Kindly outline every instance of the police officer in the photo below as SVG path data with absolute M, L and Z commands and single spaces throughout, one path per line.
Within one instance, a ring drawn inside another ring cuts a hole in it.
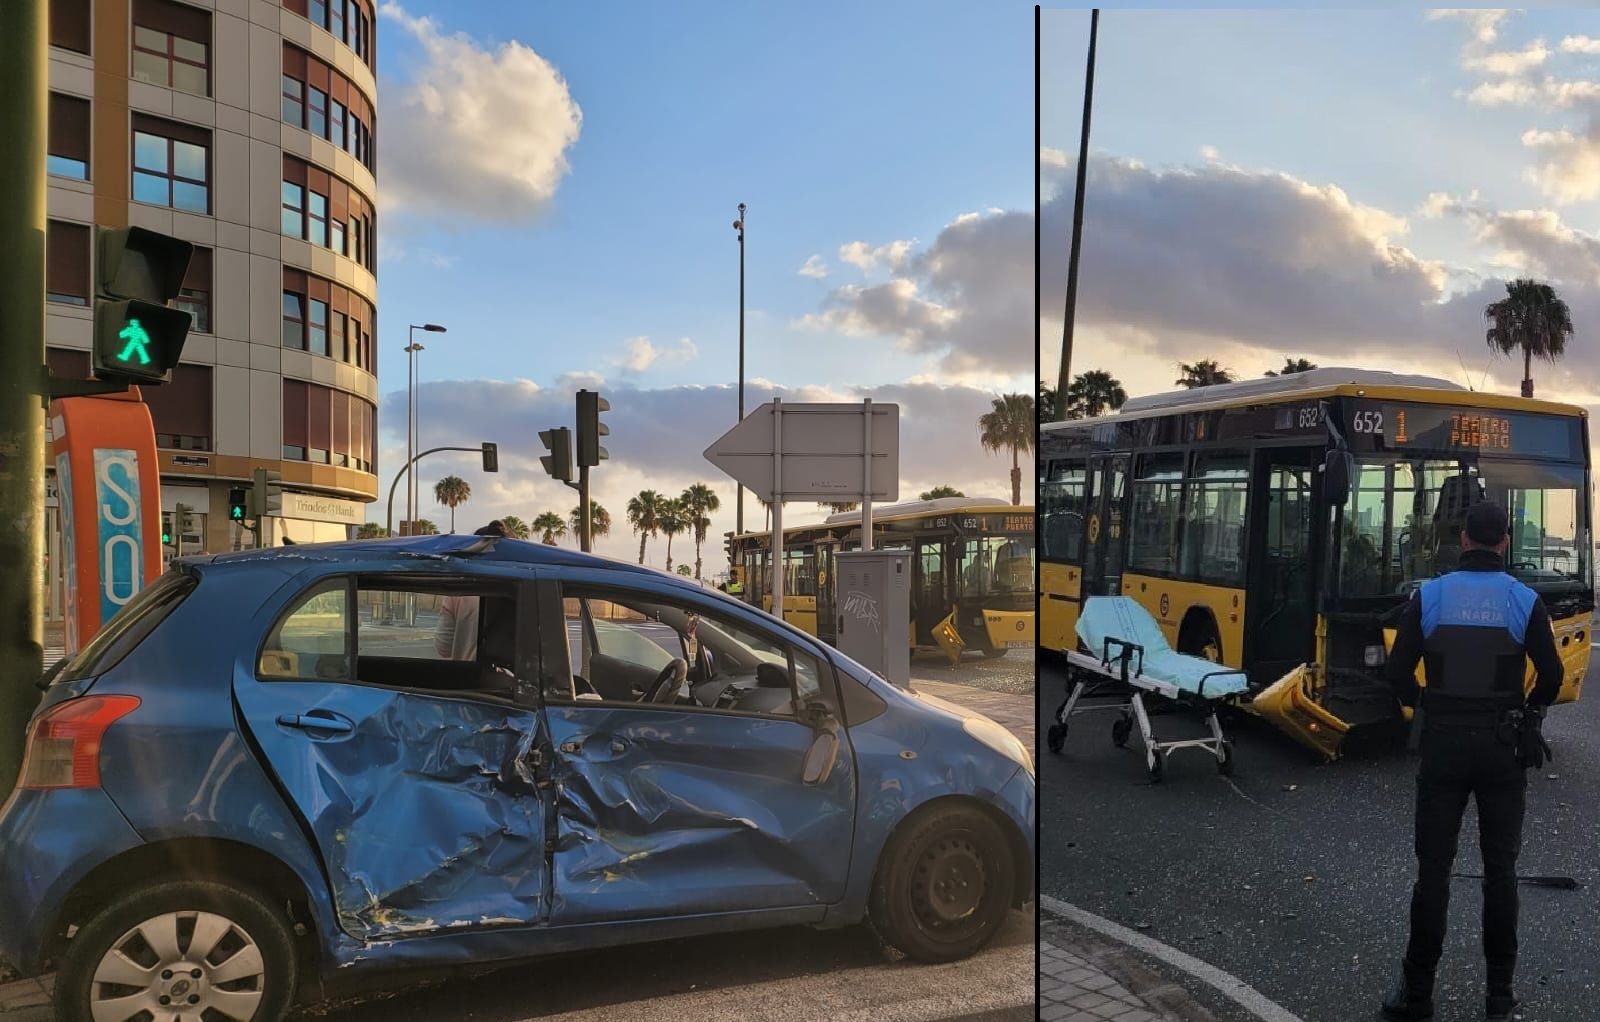
M 1486 1017 L 1491 1020 L 1510 1020 L 1517 1003 L 1513 995 L 1518 913 L 1516 862 L 1521 843 L 1527 767 L 1541 764 L 1548 749 L 1538 731 L 1544 708 L 1555 700 L 1563 675 L 1549 614 L 1535 592 L 1505 573 L 1504 557 L 1509 541 L 1506 510 L 1494 501 L 1482 501 L 1466 510 L 1458 570 L 1425 582 L 1404 609 L 1386 672 L 1402 704 L 1421 706 L 1422 728 L 1415 823 L 1418 870 L 1410 910 L 1410 934 L 1400 981 L 1381 1006 L 1385 1018 L 1413 1022 L 1433 1018 L 1433 984 L 1445 934 L 1450 880 L 1462 817 L 1469 794 L 1476 798 L 1483 863 L 1483 946 L 1487 964 Z M 1524 699 L 1525 661 L 1535 666 L 1536 683 Z M 1425 665 L 1426 689 L 1420 689 L 1413 674 L 1419 659 Z

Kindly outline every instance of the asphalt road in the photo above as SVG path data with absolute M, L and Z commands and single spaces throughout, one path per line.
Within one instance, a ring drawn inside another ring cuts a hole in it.
M 1236 744 L 1236 773 L 1229 783 L 1205 753 L 1179 751 L 1170 758 L 1162 784 L 1148 784 L 1139 738 L 1120 751 L 1110 742 L 1111 713 L 1074 717 L 1063 755 L 1040 754 L 1042 892 L 1123 924 L 1233 973 L 1308 1022 L 1347 1022 L 1377 1018 L 1376 1004 L 1398 973 L 1414 866 L 1411 845 L 1415 760 L 1401 749 L 1381 742 L 1327 766 L 1261 721 L 1245 717 L 1226 725 Z M 1600 1021 L 1600 868 L 1600 818 L 1593 812 L 1600 765 L 1600 697 L 1553 709 L 1545 727 L 1557 759 L 1530 777 L 1527 820 L 1519 873 L 1573 876 L 1585 886 L 1576 892 L 1523 886 L 1519 992 L 1525 1003 L 1524 1020 Z M 1481 901 L 1476 881 L 1454 882 L 1449 935 L 1440 972 L 1439 1022 L 1482 1018 L 1483 971 L 1478 923 Z M 1040 661 L 1040 734 L 1063 696 L 1061 663 L 1049 657 Z M 1460 843 L 1458 872 L 1481 872 L 1475 811 L 1469 808 Z M 1157 733 L 1199 732 L 1197 722 L 1162 717 Z
M 929 1022 L 958 1019 L 973 1022 L 1021 1022 L 1034 1017 L 1034 923 L 1032 918 L 1016 912 L 991 947 L 965 962 L 929 967 L 891 956 L 865 927 L 831 931 L 792 928 L 616 948 L 543 959 L 484 974 L 405 988 L 382 996 L 316 1006 L 293 1016 L 294 1022 L 390 1022 L 415 1019 L 511 1022 L 533 1019 L 567 1022 L 669 1022 L 761 1019 L 765 1022 Z

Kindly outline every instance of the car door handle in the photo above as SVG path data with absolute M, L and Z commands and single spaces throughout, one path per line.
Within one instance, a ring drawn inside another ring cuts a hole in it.
M 283 726 L 306 730 L 318 730 L 335 733 L 346 734 L 354 732 L 354 724 L 349 721 L 331 716 L 286 713 L 278 716 L 277 723 Z
M 616 756 L 624 755 L 628 748 L 627 741 L 619 737 L 611 737 L 607 739 L 600 736 L 589 735 L 583 738 L 571 739 L 562 743 L 559 748 L 562 753 L 575 756 L 583 754 L 587 750 L 594 752 L 598 746 L 608 748 L 611 755 Z

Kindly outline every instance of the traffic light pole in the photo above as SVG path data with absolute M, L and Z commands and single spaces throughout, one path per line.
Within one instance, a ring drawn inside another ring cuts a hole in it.
M 0 575 L 0 662 L 9 666 L 0 692 L 0 800 L 12 789 L 20 769 L 26 723 L 39 699 L 33 683 L 42 673 L 45 423 L 45 273 L 47 81 L 47 0 L 7 0 L 0 4 L 0 123 L 6 125 L 7 143 L 0 147 L 0 249 L 8 253 L 5 272 L 0 277 L 0 473 L 0 563 L 7 567 Z
M 393 536 L 393 504 L 395 491 L 401 478 L 409 476 L 415 464 L 427 455 L 443 451 L 459 451 L 482 452 L 482 447 L 441 446 L 417 453 L 408 462 L 396 475 L 390 489 L 387 502 L 386 523 L 386 532 L 387 536 Z M 412 491 L 408 485 L 408 495 Z M 420 513 L 420 506 L 415 510 Z
M 578 488 L 580 503 L 580 548 L 582 552 L 590 553 L 592 544 L 592 517 L 590 497 L 589 466 L 582 464 L 579 468 Z

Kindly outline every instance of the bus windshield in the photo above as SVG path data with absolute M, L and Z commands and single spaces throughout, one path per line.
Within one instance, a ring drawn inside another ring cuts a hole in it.
M 1029 595 L 1034 593 L 1036 538 L 1030 534 L 1008 534 L 956 539 L 957 568 L 962 598 Z
M 1434 457 L 1407 459 L 1365 459 L 1360 462 L 1349 502 L 1342 515 L 1339 590 L 1342 596 L 1408 595 L 1421 581 L 1456 569 L 1461 550 L 1460 535 L 1468 506 L 1486 498 L 1498 501 L 1508 510 L 1511 538 L 1506 560 L 1508 572 L 1539 591 L 1567 593 L 1590 585 L 1590 544 L 1585 510 L 1582 466 L 1527 462 Z

